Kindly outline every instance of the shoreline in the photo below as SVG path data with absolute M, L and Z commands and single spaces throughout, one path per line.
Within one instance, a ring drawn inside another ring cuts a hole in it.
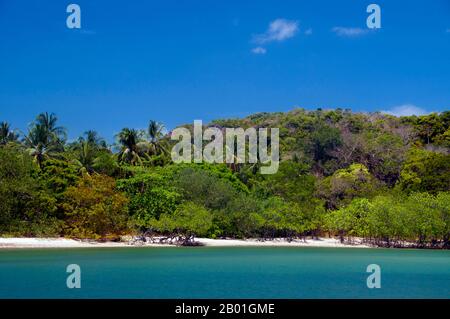
M 163 243 L 139 242 L 131 240 L 126 240 L 119 242 L 102 242 L 90 240 L 79 240 L 63 238 L 17 238 L 0 238 L 0 249 L 21 249 L 44 248 L 107 248 L 130 247 L 184 247 L 173 244 Z M 335 248 L 376 248 L 376 247 L 363 244 L 356 240 L 354 244 L 342 243 L 337 238 L 326 238 L 322 237 L 317 239 L 293 240 L 290 242 L 282 238 L 268 240 L 250 239 L 241 240 L 237 239 L 221 239 L 195 238 L 195 244 L 205 247 L 312 247 Z

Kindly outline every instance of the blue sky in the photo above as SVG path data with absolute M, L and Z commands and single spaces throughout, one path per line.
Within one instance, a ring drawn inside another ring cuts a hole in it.
M 216 118 L 245 116 L 252 113 L 266 111 L 286 111 L 298 106 L 310 109 L 343 107 L 358 111 L 385 111 L 400 114 L 450 110 L 450 0 L 418 1 L 308 1 L 220 0 L 108 1 L 98 0 L 46 1 L 0 0 L 0 117 L 21 130 L 41 111 L 55 112 L 69 131 L 69 138 L 75 138 L 85 130 L 94 128 L 109 141 L 123 127 L 145 128 L 149 119 L 161 120 L 169 128 L 198 119 L 206 121 Z M 370 32 L 366 26 L 366 6 L 372 2 L 380 4 L 382 29 Z M 66 28 L 66 5 L 77 2 L 81 8 L 81 30 Z

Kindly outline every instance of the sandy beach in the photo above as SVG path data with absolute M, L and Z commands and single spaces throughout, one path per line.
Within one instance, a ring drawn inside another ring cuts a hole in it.
M 118 242 L 103 242 L 80 240 L 61 238 L 0 238 L 0 249 L 31 248 L 81 248 L 124 247 L 176 247 L 176 245 L 145 242 L 137 243 L 129 240 Z M 371 247 L 357 242 L 354 244 L 344 244 L 335 238 L 326 238 L 299 240 L 287 241 L 283 239 L 276 239 L 263 241 L 256 239 L 237 240 L 235 239 L 219 239 L 197 238 L 194 240 L 202 246 L 217 247 L 235 247 L 242 246 L 265 247 L 277 246 L 284 247 L 326 247 L 333 248 L 342 247 L 365 248 Z

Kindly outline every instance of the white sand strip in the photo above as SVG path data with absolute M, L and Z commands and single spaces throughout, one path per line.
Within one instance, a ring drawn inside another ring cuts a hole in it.
M 115 247 L 122 246 L 126 243 L 121 243 L 107 242 L 103 243 L 92 241 L 82 241 L 70 239 L 62 238 L 0 238 L 0 248 L 71 248 L 94 247 Z
M 124 247 L 175 247 L 174 245 L 151 243 L 132 244 L 129 242 L 107 242 L 85 241 L 62 238 L 0 238 L 0 248 L 78 248 Z M 327 247 L 331 248 L 344 247 L 367 248 L 371 246 L 361 244 L 359 240 L 355 240 L 355 244 L 343 244 L 338 239 L 332 238 L 326 238 L 299 240 L 294 240 L 290 242 L 283 239 L 276 239 L 263 241 L 256 239 L 237 240 L 235 239 L 218 239 L 196 238 L 196 241 L 205 246 L 214 247 L 236 247 L 241 246 L 264 247 L 271 247 L 275 246 L 284 247 Z

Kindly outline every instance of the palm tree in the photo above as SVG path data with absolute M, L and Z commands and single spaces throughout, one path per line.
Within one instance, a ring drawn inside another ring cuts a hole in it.
M 94 163 L 96 156 L 96 150 L 89 142 L 85 141 L 83 141 L 77 145 L 77 156 L 75 160 L 75 163 L 79 166 L 82 171 L 86 171 L 89 174 L 93 172 L 94 171 L 93 169 Z
M 24 143 L 30 153 L 41 168 L 44 160 L 51 157 L 55 157 L 60 152 L 64 151 L 64 143 L 66 136 L 66 130 L 62 127 L 56 126 L 57 118 L 54 114 L 42 113 L 37 116 L 35 121 L 28 127 L 28 133 L 24 138 Z
M 18 134 L 10 129 L 10 127 L 9 123 L 5 122 L 1 122 L 0 125 L 0 145 L 5 145 L 10 142 L 14 142 L 18 140 Z
M 105 140 L 99 136 L 97 132 L 93 130 L 89 130 L 84 133 L 83 136 L 79 137 L 78 141 L 72 144 L 70 147 L 75 153 L 75 157 L 74 161 L 81 169 L 85 171 L 89 174 L 94 171 L 95 161 L 99 154 L 99 152 L 107 150 L 107 145 Z
M 148 127 L 147 132 L 149 138 L 148 142 L 148 146 L 150 155 L 160 155 L 167 154 L 168 152 L 164 144 L 163 144 L 161 139 L 164 137 L 164 133 L 165 128 L 164 124 L 161 123 L 150 119 Z
M 50 113 L 46 112 L 38 115 L 33 125 L 39 125 L 43 127 L 48 133 L 48 137 L 54 139 L 52 138 L 56 138 L 63 142 L 66 140 L 67 135 L 66 130 L 65 128 L 60 126 L 56 126 L 56 123 L 58 119 L 56 115 L 54 113 L 48 114 Z
M 143 139 L 143 132 L 135 129 L 123 128 L 119 134 L 118 133 L 116 137 L 121 148 L 119 155 L 119 161 L 128 163 L 132 165 L 143 165 L 142 158 L 144 155 L 145 157 L 148 150 L 147 143 Z
M 29 128 L 28 134 L 24 138 L 24 143 L 28 151 L 42 169 L 42 164 L 45 159 L 53 157 L 64 150 L 63 145 L 60 140 L 55 137 L 49 137 L 49 132 L 44 126 L 38 125 Z
M 94 147 L 98 149 L 107 149 L 107 144 L 105 140 L 101 137 L 99 135 L 95 130 L 89 130 L 84 133 L 84 136 L 81 136 L 78 141 L 81 143 L 86 142 Z
M 165 128 L 164 124 L 150 119 L 147 132 L 149 137 L 151 141 L 156 141 L 163 137 L 163 132 L 165 129 Z

